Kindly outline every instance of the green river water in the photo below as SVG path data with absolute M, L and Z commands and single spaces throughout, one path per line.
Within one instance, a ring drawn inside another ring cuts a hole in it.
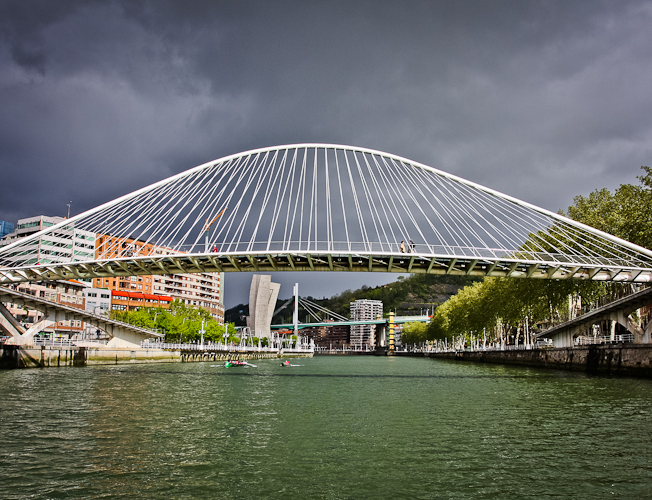
M 208 362 L 1 371 L 0 499 L 37 498 L 251 499 L 264 498 L 320 499 L 359 498 L 652 498 L 652 380 L 594 377 L 583 374 L 415 358 L 356 356 L 323 356 L 291 361 L 302 366 L 286 368 L 277 360 L 254 361 L 259 367 L 224 368 Z

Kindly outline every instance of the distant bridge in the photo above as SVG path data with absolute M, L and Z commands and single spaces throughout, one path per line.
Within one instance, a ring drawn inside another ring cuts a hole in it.
M 573 279 L 642 282 L 652 282 L 652 251 L 512 197 L 406 158 L 370 149 L 324 144 L 297 144 L 248 151 L 208 162 L 92 209 L 28 237 L 16 240 L 0 249 L 0 283 L 161 274 L 221 272 L 328 271 L 418 273 L 551 279 Z M 83 261 L 62 257 L 57 250 L 78 228 L 98 234 L 94 259 Z M 46 241 L 47 252 L 34 253 Z
M 642 327 L 638 326 L 631 317 L 631 313 L 645 306 L 652 304 L 652 288 L 646 288 L 638 292 L 614 301 L 593 310 L 574 319 L 555 326 L 535 335 L 536 338 L 547 338 L 552 339 L 555 347 L 573 347 L 573 339 L 583 329 L 606 320 L 615 321 L 633 335 L 635 343 L 650 343 L 652 332 L 652 320 Z
M 161 338 L 165 337 L 158 332 L 136 326 L 59 303 L 42 299 L 26 293 L 0 286 L 0 329 L 11 337 L 7 343 L 12 344 L 33 344 L 33 337 L 37 333 L 57 322 L 71 320 L 80 320 L 104 331 L 110 336 L 109 347 L 132 347 L 139 346 L 142 341 L 152 338 Z M 28 329 L 23 328 L 1 303 L 12 303 L 45 313 L 45 318 Z
M 386 325 L 390 321 L 385 317 L 384 319 L 371 320 L 349 321 L 330 321 L 306 323 L 298 323 L 298 329 L 302 329 L 314 327 L 352 326 L 363 325 Z M 426 315 L 422 315 L 418 316 L 394 316 L 394 324 L 400 324 L 412 322 L 424 322 L 426 323 L 430 321 L 430 317 Z M 278 325 L 271 325 L 270 329 L 293 329 L 295 324 L 280 324 Z

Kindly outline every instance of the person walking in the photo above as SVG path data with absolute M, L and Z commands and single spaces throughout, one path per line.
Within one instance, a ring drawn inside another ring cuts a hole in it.
M 415 245 L 412 239 L 409 240 L 410 253 L 415 253 Z
M 403 239 L 400 244 L 400 252 L 402 253 L 406 253 L 406 249 Z

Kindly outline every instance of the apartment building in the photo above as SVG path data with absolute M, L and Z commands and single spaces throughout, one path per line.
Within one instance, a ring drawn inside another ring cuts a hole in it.
M 360 299 L 350 303 L 351 321 L 360 321 L 381 319 L 383 314 L 383 305 L 382 301 L 364 299 Z M 376 343 L 375 335 L 376 325 L 352 325 L 350 329 L 350 346 L 353 348 L 362 348 L 365 346 L 374 347 Z
M 6 256 L 7 263 L 17 262 L 23 264 L 37 264 L 60 263 L 89 260 L 93 259 L 95 252 L 96 235 L 91 232 L 76 228 L 74 222 L 58 229 L 54 232 L 42 236 L 17 250 L 15 255 Z M 51 217 L 42 215 L 18 220 L 15 230 L 0 239 L 0 246 L 8 245 L 33 234 L 66 220 L 61 217 Z M 29 254 L 29 258 L 25 260 L 25 254 Z
M 138 310 L 142 308 L 154 308 L 159 307 L 167 309 L 173 300 L 171 296 L 163 296 L 144 293 L 114 290 L 110 291 L 111 297 L 111 309 L 118 311 L 131 311 Z
M 85 310 L 90 313 L 97 314 L 107 314 L 111 309 L 111 291 L 106 289 L 91 288 L 90 286 L 83 290 L 83 294 L 85 302 Z
M 199 274 L 187 274 L 165 275 L 153 276 L 153 286 L 154 294 L 169 296 L 182 301 L 188 306 L 205 308 L 220 323 L 224 324 L 224 307 L 220 292 L 222 289 L 223 273 L 203 273 Z
M 133 310 L 139 307 L 167 307 L 172 300 L 180 300 L 190 307 L 201 307 L 208 311 L 219 322 L 224 323 L 223 286 L 224 273 L 202 273 L 200 274 L 153 275 L 103 278 L 93 279 L 93 285 L 98 288 L 106 288 L 122 294 L 112 293 L 112 308 L 116 310 Z M 96 259 L 119 258 L 123 257 L 167 255 L 174 253 L 170 250 L 144 241 L 120 238 L 108 235 L 98 235 L 95 253 Z
M 301 330 L 301 334 L 314 341 L 316 346 L 337 349 L 341 349 L 349 344 L 350 327 L 346 325 L 324 325 L 317 327 L 309 327 Z M 326 319 L 326 323 L 331 322 Z

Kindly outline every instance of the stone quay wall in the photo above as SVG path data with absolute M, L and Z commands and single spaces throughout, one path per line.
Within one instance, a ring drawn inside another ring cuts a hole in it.
M 631 376 L 646 378 L 652 378 L 652 345 L 646 344 L 618 344 L 616 345 L 595 345 L 571 348 L 553 348 L 526 350 L 494 351 L 471 351 L 439 353 L 431 352 L 421 354 L 427 357 L 449 359 L 464 361 L 505 364 L 579 371 L 595 374 Z
M 0 369 L 78 366 L 128 364 L 139 363 L 222 361 L 233 359 L 251 359 L 278 358 L 278 352 L 264 353 L 254 352 L 250 353 L 217 351 L 185 351 L 179 350 L 114 348 L 64 347 L 43 346 L 29 347 L 23 346 L 5 345 L 0 348 Z M 296 357 L 296 355 L 288 353 L 283 357 Z

